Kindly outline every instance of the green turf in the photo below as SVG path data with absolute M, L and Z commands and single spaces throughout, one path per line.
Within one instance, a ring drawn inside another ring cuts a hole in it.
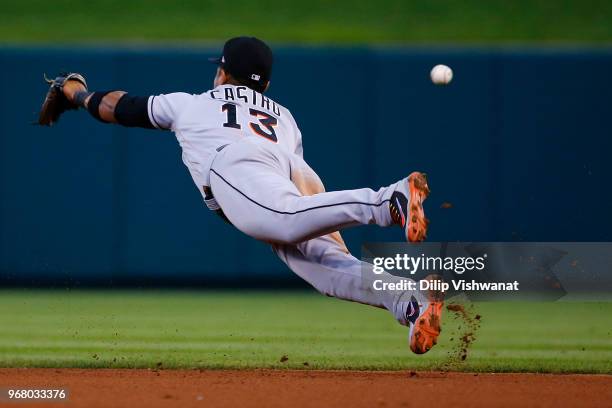
M 610 43 L 612 39 L 612 3 L 608 0 L 424 0 L 420 1 L 390 0 L 380 2 L 357 0 L 295 0 L 264 0 L 258 1 L 236 0 L 229 2 L 197 0 L 172 1 L 156 0 L 94 0 L 90 1 L 58 0 L 29 0 L 13 1 L 3 0 L 0 15 L 0 41 L 56 42 L 105 41 L 196 41 L 219 40 L 239 34 L 254 34 L 274 42 L 309 43 L 470 43 L 531 42 Z
M 456 337 L 457 321 L 448 317 L 439 345 L 425 356 L 412 355 L 407 346 L 406 329 L 396 324 L 387 312 L 361 305 L 328 298 L 313 293 L 293 292 L 140 292 L 116 291 L 112 292 L 0 290 L 0 367 L 155 367 L 160 362 L 162 367 L 243 368 L 395 369 L 450 369 L 481 371 L 588 372 L 612 373 L 612 303 L 483 303 L 475 306 L 483 317 L 476 342 L 466 362 L 448 367 L 448 359 L 452 336 Z M 284 354 L 289 360 L 280 362 Z

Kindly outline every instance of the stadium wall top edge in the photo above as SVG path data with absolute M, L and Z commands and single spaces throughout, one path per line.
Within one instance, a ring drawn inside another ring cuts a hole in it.
M 269 42 L 273 50 L 285 53 L 353 53 L 358 52 L 369 53 L 420 54 L 424 55 L 431 54 L 498 54 L 549 55 L 596 54 L 612 54 L 612 44 L 551 43 L 460 44 L 447 43 L 419 44 L 295 44 L 276 42 Z M 185 43 L 173 42 L 150 43 L 144 42 L 123 42 L 119 43 L 109 42 L 74 43 L 20 43 L 0 42 L 0 52 L 7 53 L 34 53 L 57 52 L 79 53 L 148 54 L 152 52 L 160 54 L 200 54 L 205 53 L 215 55 L 219 53 L 223 45 L 223 41 L 212 41 L 208 42 L 189 42 Z

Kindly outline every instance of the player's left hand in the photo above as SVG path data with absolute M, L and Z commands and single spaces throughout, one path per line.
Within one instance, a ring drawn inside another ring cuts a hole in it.
M 64 92 L 64 87 L 69 84 L 79 83 L 79 87 L 87 89 L 86 79 L 81 74 L 75 73 L 62 73 L 54 79 L 49 79 L 45 77 L 46 81 L 50 86 L 43 104 L 39 113 L 38 124 L 44 126 L 52 126 L 66 110 L 78 109 L 78 106 L 70 101 L 66 96 Z

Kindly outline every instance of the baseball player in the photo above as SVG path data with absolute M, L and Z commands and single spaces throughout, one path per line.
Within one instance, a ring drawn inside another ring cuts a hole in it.
M 264 95 L 270 83 L 273 59 L 272 50 L 263 42 L 253 37 L 237 37 L 225 42 L 221 57 L 209 59 L 217 66 L 213 89 L 200 94 L 176 93 L 147 96 L 134 96 L 124 91 L 90 91 L 83 76 L 73 72 L 48 81 L 51 85 L 39 117 L 40 125 L 52 125 L 66 109 L 84 108 L 98 121 L 134 127 L 173 131 L 182 149 L 182 158 L 207 206 L 245 234 L 271 244 L 274 251 L 293 271 L 323 294 L 387 309 L 403 325 L 409 326 L 409 342 L 411 350 L 418 354 L 426 353 L 436 343 L 440 330 L 442 302 L 420 291 L 376 291 L 371 283 L 375 280 L 400 281 L 398 277 L 386 273 L 379 275 L 373 273 L 371 265 L 363 263 L 349 253 L 337 230 L 363 224 L 376 224 L 383 227 L 397 225 L 403 228 L 407 241 L 418 242 L 425 238 L 428 223 L 422 205 L 430 191 L 424 174 L 414 172 L 404 179 L 375 191 L 368 188 L 326 192 L 320 179 L 303 158 L 302 135 L 289 110 Z

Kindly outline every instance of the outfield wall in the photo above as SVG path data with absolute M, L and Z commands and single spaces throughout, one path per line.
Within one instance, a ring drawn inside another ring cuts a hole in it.
M 278 48 L 270 96 L 290 109 L 303 130 L 305 157 L 320 174 L 330 190 L 389 184 L 416 169 L 428 172 L 433 193 L 427 203 L 431 240 L 536 241 L 612 241 L 612 193 L 610 189 L 612 138 L 612 51 L 436 49 L 352 49 Z M 46 89 L 41 74 L 73 69 L 85 73 L 93 89 L 124 89 L 136 94 L 207 90 L 215 70 L 205 60 L 214 50 L 53 48 L 37 49 L 0 48 L 1 84 L 0 113 L 0 284 L 62 283 L 85 284 L 148 284 L 153 283 L 216 284 L 289 283 L 297 281 L 266 245 L 247 238 L 208 212 L 180 159 L 180 148 L 171 133 L 101 125 L 82 113 L 69 112 L 55 128 L 31 126 Z M 352 250 L 358 254 L 360 241 L 401 240 L 400 230 L 365 227 L 347 231 L 346 236 Z M 455 69 L 455 80 L 449 87 L 436 87 L 427 79 L 430 67 L 443 62 Z M 452 209 L 441 208 L 442 202 L 452 203 Z

